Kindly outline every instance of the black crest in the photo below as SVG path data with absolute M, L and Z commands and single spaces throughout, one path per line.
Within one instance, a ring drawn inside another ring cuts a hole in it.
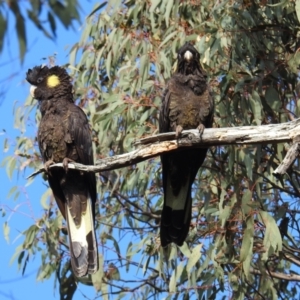
M 49 71 L 49 68 L 46 66 L 37 66 L 32 69 L 28 69 L 28 70 L 26 74 L 26 79 L 30 84 L 34 85 L 38 85 L 47 75 Z

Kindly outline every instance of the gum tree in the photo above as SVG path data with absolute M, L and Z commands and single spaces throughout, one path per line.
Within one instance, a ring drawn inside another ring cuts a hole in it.
M 92 285 L 104 299 L 129 296 L 134 299 L 190 298 L 207 299 L 223 298 L 242 299 L 271 299 L 284 298 L 297 299 L 299 293 L 299 212 L 298 201 L 300 185 L 298 159 L 283 177 L 276 178 L 272 173 L 283 159 L 290 144 L 264 142 L 254 145 L 236 145 L 212 147 L 193 187 L 193 214 L 189 236 L 181 248 L 172 246 L 164 250 L 160 247 L 159 227 L 162 198 L 161 168 L 158 157 L 127 167 L 98 174 L 99 212 L 96 217 L 100 260 L 100 271 L 90 278 L 81 280 L 81 284 Z M 207 73 L 215 102 L 214 128 L 223 127 L 275 124 L 291 121 L 299 115 L 298 87 L 300 10 L 299 1 L 178 1 L 174 0 L 134 1 L 111 1 L 99 3 L 87 19 L 82 35 L 70 52 L 68 68 L 73 78 L 76 101 L 87 113 L 93 130 L 95 155 L 97 159 L 133 151 L 132 141 L 158 132 L 158 111 L 161 95 L 168 79 L 176 67 L 176 49 L 187 41 L 192 42 L 201 54 L 201 63 Z M 43 197 L 45 211 L 36 224 L 24 230 L 24 242 L 18 247 L 15 256 L 23 269 L 36 254 L 42 262 L 37 279 L 46 279 L 56 272 L 62 296 L 71 298 L 76 289 L 76 280 L 71 273 L 64 224 L 50 193 L 46 191 Z M 16 143 L 16 155 L 7 158 L 6 163 L 12 172 L 24 166 L 31 172 L 42 164 L 34 137 L 21 134 Z M 28 98 L 24 109 L 15 115 L 25 127 L 28 114 L 36 103 Z

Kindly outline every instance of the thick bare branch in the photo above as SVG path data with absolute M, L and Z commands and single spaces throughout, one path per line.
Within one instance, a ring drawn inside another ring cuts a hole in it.
M 89 172 L 98 172 L 116 169 L 132 165 L 159 155 L 166 152 L 179 150 L 188 147 L 202 147 L 224 145 L 237 145 L 248 144 L 271 143 L 278 143 L 292 141 L 297 137 L 300 131 L 300 119 L 287 123 L 256 126 L 231 127 L 223 128 L 217 128 L 205 129 L 201 138 L 197 130 L 189 130 L 183 131 L 180 139 L 176 140 L 174 132 L 160 134 L 144 138 L 133 143 L 139 148 L 128 153 L 105 158 L 97 161 L 94 166 L 87 166 L 76 163 L 69 163 L 69 168 Z M 27 178 L 30 178 L 46 170 L 42 167 Z M 62 163 L 58 163 L 50 166 L 50 168 L 57 167 L 62 167 Z
M 205 129 L 201 139 L 196 129 L 183 131 L 182 136 L 178 143 L 180 147 L 187 146 L 214 146 L 232 144 L 251 144 L 268 143 L 272 142 L 277 143 L 290 141 L 299 135 L 300 123 L 300 118 L 293 121 L 286 123 L 255 126 L 229 127 Z M 144 138 L 134 143 L 135 146 L 140 145 L 150 144 L 150 143 L 166 141 L 175 139 L 175 132 L 170 132 Z

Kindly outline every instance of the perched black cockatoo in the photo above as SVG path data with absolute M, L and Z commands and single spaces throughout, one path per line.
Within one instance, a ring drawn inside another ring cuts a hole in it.
M 180 136 L 182 130 L 194 129 L 198 128 L 201 135 L 204 129 L 212 126 L 213 118 L 214 103 L 210 93 L 205 74 L 199 62 L 200 55 L 191 44 L 187 43 L 178 50 L 178 63 L 176 72 L 174 73 L 168 83 L 163 96 L 159 120 L 159 128 L 161 133 L 176 131 L 176 137 Z M 161 241 L 161 245 L 164 247 L 173 242 L 181 246 L 186 239 L 189 229 L 191 218 L 192 199 L 191 194 L 192 185 L 199 169 L 204 161 L 207 152 L 207 148 L 200 148 L 198 149 L 188 149 L 161 155 L 164 197 L 164 201 L 161 219 L 161 229 L 160 233 Z
M 93 165 L 92 137 L 87 118 L 82 109 L 74 104 L 72 88 L 70 77 L 64 68 L 56 66 L 51 68 L 38 66 L 28 70 L 26 80 L 32 85 L 30 90 L 33 97 L 39 101 L 39 106 L 42 116 L 38 131 L 38 142 L 48 175 L 48 181 L 60 210 L 67 223 L 72 267 L 74 274 L 79 277 L 95 273 L 98 269 L 98 254 L 94 228 L 95 206 L 97 196 L 96 185 L 96 178 L 94 173 L 82 172 L 76 170 L 68 169 L 68 162 L 73 161 L 88 165 Z M 48 168 L 53 163 L 63 162 L 64 168 Z

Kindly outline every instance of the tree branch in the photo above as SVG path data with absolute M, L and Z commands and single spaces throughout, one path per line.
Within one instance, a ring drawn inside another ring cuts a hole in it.
M 299 155 L 300 151 L 300 143 L 295 141 L 290 148 L 289 148 L 285 157 L 281 163 L 276 169 L 273 173 L 276 176 L 285 174 L 288 169 L 290 166 L 295 160 Z M 296 138 L 297 140 L 299 139 L 297 138 Z
M 289 281 L 300 281 L 300 275 L 291 273 L 292 274 L 288 274 L 276 272 L 269 271 L 265 273 L 267 274 L 268 273 L 273 277 L 279 279 L 281 279 Z M 260 271 L 260 270 L 252 268 L 250 268 L 250 273 L 254 274 L 255 275 L 266 275 Z
M 128 153 L 105 158 L 97 161 L 94 166 L 88 166 L 77 163 L 69 163 L 68 168 L 88 172 L 98 172 L 116 169 L 132 165 L 146 160 L 170 151 L 174 151 L 189 147 L 198 148 L 211 146 L 228 145 L 240 145 L 266 143 L 281 143 L 296 140 L 300 130 L 300 119 L 286 123 L 257 126 L 230 127 L 224 128 L 215 128 L 205 129 L 201 138 L 197 129 L 182 131 L 181 137 L 177 140 L 175 138 L 175 132 L 166 133 L 150 136 L 134 142 L 134 146 L 139 148 Z M 281 174 L 285 172 L 289 166 L 285 160 L 285 167 L 278 171 L 279 167 L 275 171 L 276 174 Z M 42 167 L 27 178 L 30 178 L 46 170 Z M 50 168 L 57 167 L 63 167 L 62 163 L 58 163 L 50 166 Z M 296 158 L 295 154 L 291 157 Z M 290 165 L 293 161 L 289 160 Z M 295 148 L 295 151 L 299 148 Z

